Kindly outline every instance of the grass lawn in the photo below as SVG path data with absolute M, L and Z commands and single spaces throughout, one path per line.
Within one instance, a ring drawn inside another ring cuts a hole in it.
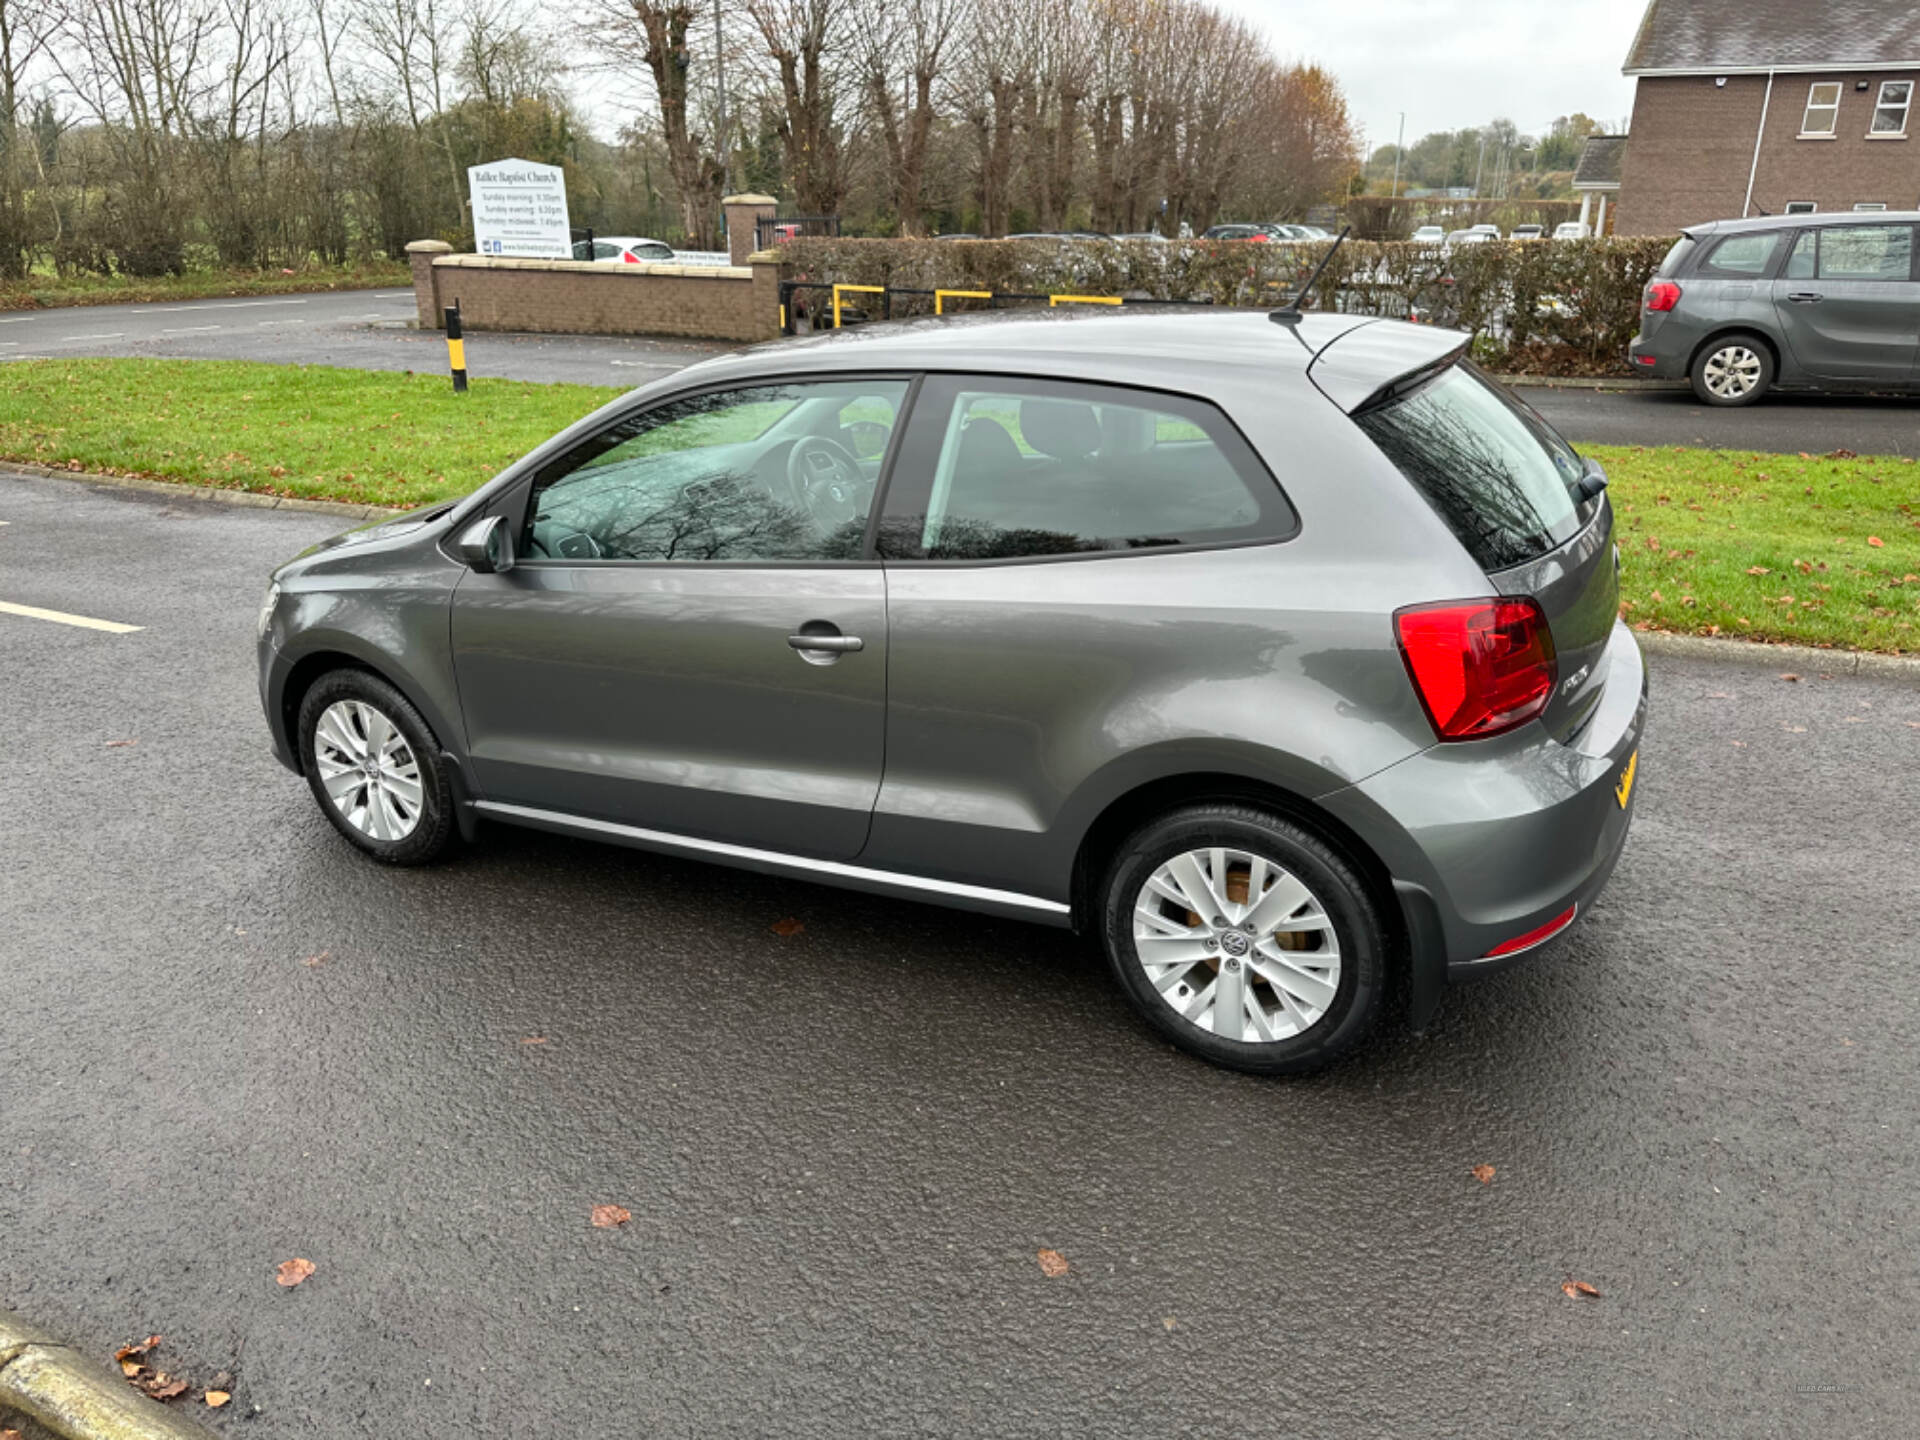
M 476 379 L 466 396 L 454 395 L 447 376 L 222 361 L 80 359 L 14 362 L 0 367 L 0 458 L 288 495 L 410 507 L 465 493 L 574 420 L 622 392 L 617 389 Z
M 1637 627 L 1880 651 L 1920 652 L 1920 465 L 1899 458 L 1806 456 L 1638 447 L 1584 447 L 1608 470 L 1619 521 L 1624 615 Z
M 346 290 L 381 287 L 412 288 L 411 271 L 404 262 L 375 260 L 344 268 L 315 267 L 288 272 L 280 270 L 196 270 L 183 275 L 146 278 L 122 276 L 32 274 L 20 280 L 0 280 L 0 311 L 125 303 L 153 303 L 214 297 Z
M 102 359 L 0 364 L 0 458 L 294 495 L 409 507 L 464 493 L 567 424 L 620 393 L 617 389 L 479 379 L 466 397 L 452 395 L 447 377 L 230 362 Z M 1920 465 L 1894 458 L 1807 457 L 1631 447 L 1589 447 L 1609 472 L 1623 552 L 1623 613 L 1636 627 L 1920 654 Z

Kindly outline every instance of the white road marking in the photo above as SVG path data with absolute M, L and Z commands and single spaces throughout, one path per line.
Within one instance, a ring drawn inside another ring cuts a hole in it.
M 675 367 L 657 362 L 633 361 L 616 359 L 609 362 L 612 366 L 627 368 L 656 368 L 670 370 Z
M 297 305 L 308 303 L 306 298 L 291 299 L 215 302 L 200 302 L 175 306 L 147 307 L 129 312 L 137 314 L 189 312 L 217 308 L 246 308 L 264 306 Z
M 294 318 L 279 321 L 269 320 L 257 322 L 258 326 L 264 327 L 277 325 L 296 324 L 306 323 L 302 319 Z
M 200 333 L 219 330 L 220 325 L 205 325 L 207 326 L 185 327 L 161 330 L 160 334 Z
M 25 315 L 15 317 L 0 319 L 0 324 L 19 323 L 42 317 L 35 315 Z
M 78 343 L 99 340 L 123 338 L 126 332 L 114 332 L 110 333 L 92 334 L 60 337 L 53 343 Z
M 407 299 L 411 300 L 416 298 L 413 291 L 406 292 L 376 293 L 374 298 L 386 300 L 397 299 Z
M 118 634 L 135 633 L 145 627 L 80 616 L 52 610 L 0 601 L 0 613 L 47 621 Z

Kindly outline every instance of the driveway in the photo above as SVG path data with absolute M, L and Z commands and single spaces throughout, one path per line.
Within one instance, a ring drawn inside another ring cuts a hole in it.
M 159 1363 L 198 1382 L 233 1371 L 237 1400 L 213 1422 L 236 1436 L 940 1435 L 1893 1434 L 1910 1426 L 1920 1365 L 1920 948 L 1912 821 L 1920 806 L 1920 687 L 1657 656 L 1634 835 L 1610 889 L 1569 939 L 1518 970 L 1454 993 L 1424 1038 L 1393 1027 L 1353 1062 L 1305 1083 L 1266 1083 L 1185 1060 L 1141 1030 L 1088 950 L 1061 933 L 493 826 L 451 864 L 387 871 L 354 857 L 268 750 L 255 692 L 252 621 L 269 566 L 337 527 L 329 517 L 228 507 L 0 477 L 0 601 L 145 627 L 123 635 L 1 612 L 0 764 L 0 1302 L 95 1349 L 159 1331 Z M 276 1287 L 273 1267 L 299 1256 L 318 1268 L 297 1290 Z M 628 1209 L 624 1227 L 592 1228 L 597 1204 Z M 1069 1273 L 1044 1276 L 1040 1249 L 1063 1253 Z
M 1749 409 L 1726 409 L 1701 405 L 1689 390 L 1637 389 L 1611 391 L 1520 385 L 1519 393 L 1575 444 L 1676 446 L 1786 453 L 1823 454 L 1843 449 L 1857 453 L 1920 457 L 1920 398 L 1774 396 Z

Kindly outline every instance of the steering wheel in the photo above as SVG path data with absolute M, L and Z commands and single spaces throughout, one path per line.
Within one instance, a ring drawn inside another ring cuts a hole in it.
M 795 442 L 786 458 L 789 487 L 804 513 L 825 533 L 864 517 L 868 503 L 867 480 L 854 456 L 838 442 L 821 436 L 805 436 Z

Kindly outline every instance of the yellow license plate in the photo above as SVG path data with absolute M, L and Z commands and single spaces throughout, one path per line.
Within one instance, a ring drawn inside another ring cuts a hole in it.
M 1638 756 L 1637 750 L 1630 755 L 1614 792 L 1619 805 L 1624 810 L 1627 806 L 1635 783 Z

